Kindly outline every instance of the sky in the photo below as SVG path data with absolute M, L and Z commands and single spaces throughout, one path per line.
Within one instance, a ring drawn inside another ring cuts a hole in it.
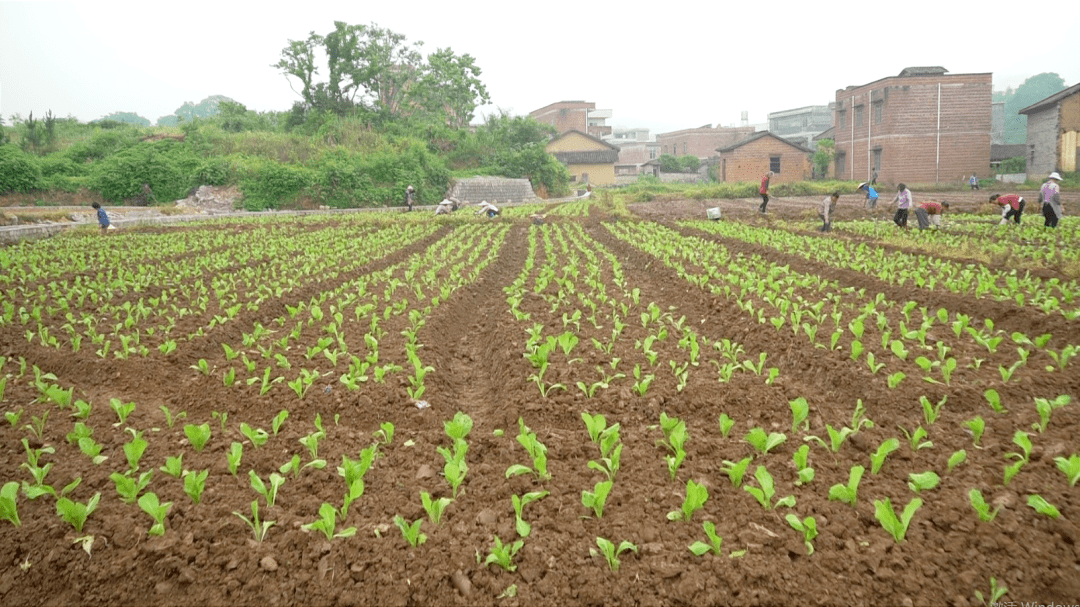
M 519 116 L 560 100 L 584 100 L 613 111 L 609 126 L 650 128 L 653 134 L 706 125 L 737 125 L 744 110 L 751 124 L 767 122 L 767 113 L 832 102 L 838 89 L 896 75 L 907 66 L 943 66 L 952 73 L 993 73 L 994 90 L 1016 87 L 1033 74 L 1057 72 L 1069 86 L 1080 82 L 1080 13 L 1075 0 L 1046 0 L 1030 11 L 1022 4 L 997 0 L 977 5 L 944 0 L 891 3 L 843 0 L 810 2 L 781 0 L 765 5 L 686 0 L 672 5 L 638 2 L 439 0 L 261 3 L 219 2 L 108 2 L 88 0 L 77 2 L 0 2 L 0 114 L 8 125 L 13 114 L 72 116 L 85 123 L 116 111 L 134 112 L 154 122 L 187 103 L 220 93 L 258 111 L 287 110 L 299 98 L 280 71 L 272 67 L 289 41 L 332 31 L 334 21 L 377 25 L 405 35 L 410 42 L 422 41 L 425 54 L 446 47 L 475 58 L 492 101 L 477 116 L 503 110 Z

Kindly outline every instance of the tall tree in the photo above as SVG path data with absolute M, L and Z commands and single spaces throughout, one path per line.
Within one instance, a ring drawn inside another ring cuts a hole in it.
M 1004 144 L 1015 144 L 1026 143 L 1027 116 L 1017 114 L 1020 110 L 1037 102 L 1066 88 L 1065 83 L 1061 76 L 1056 73 L 1042 73 L 1028 78 L 1018 87 L 1014 90 L 1010 88 L 1003 93 L 994 93 L 994 101 L 1004 101 L 1005 127 Z
M 475 63 L 475 59 L 468 54 L 457 56 L 450 48 L 440 49 L 429 56 L 410 100 L 414 104 L 435 115 L 451 127 L 460 128 L 469 124 L 473 118 L 477 107 L 490 101 L 486 87 L 479 78 L 481 70 Z

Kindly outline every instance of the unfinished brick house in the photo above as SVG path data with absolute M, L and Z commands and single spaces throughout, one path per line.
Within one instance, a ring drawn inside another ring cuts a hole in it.
M 763 131 L 732 145 L 714 150 L 719 154 L 719 167 L 717 171 L 721 182 L 759 181 L 767 171 L 772 171 L 776 174 L 771 179 L 771 184 L 807 180 L 811 178 L 810 156 L 812 152 L 809 148 L 790 142 L 767 131 Z
M 899 182 L 916 183 L 962 182 L 973 173 L 986 171 L 990 161 L 992 118 L 992 73 L 950 74 L 943 67 L 914 67 L 904 69 L 899 75 L 836 91 L 834 121 L 836 158 L 835 175 L 838 179 L 869 180 L 875 170 L 880 183 L 895 184 Z
M 1080 84 L 1076 84 L 1019 111 L 1028 117 L 1027 126 L 1027 173 L 1030 179 L 1040 180 L 1053 171 L 1074 172 L 1080 164 Z
M 606 120 L 612 117 L 612 109 L 596 109 L 595 102 L 575 101 L 560 101 L 530 112 L 529 116 L 540 122 L 553 125 L 559 134 L 572 130 L 576 130 L 598 138 L 602 138 L 612 134 L 612 127 L 606 124 Z
M 717 148 L 730 146 L 755 134 L 755 130 L 753 126 L 737 127 L 719 127 L 713 128 L 711 124 L 700 127 L 676 131 L 657 135 L 656 140 L 660 154 L 668 154 L 676 156 L 693 155 L 701 159 L 706 159 L 712 156 Z

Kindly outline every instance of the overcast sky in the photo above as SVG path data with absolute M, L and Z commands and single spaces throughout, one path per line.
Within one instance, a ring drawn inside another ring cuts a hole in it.
M 854 1 L 776 2 L 765 4 L 686 0 L 671 3 L 472 0 L 366 0 L 336 3 L 318 2 L 103 2 L 91 0 L 79 2 L 0 2 L 0 113 L 9 125 L 11 115 L 52 113 L 90 121 L 115 111 L 131 111 L 154 122 L 186 102 L 221 93 L 256 110 L 287 110 L 298 97 L 273 65 L 288 40 L 331 32 L 335 19 L 354 24 L 376 23 L 424 44 L 425 53 L 445 47 L 474 56 L 493 102 L 480 113 L 501 108 L 521 115 L 559 100 L 586 100 L 613 111 L 612 127 L 650 127 L 652 134 L 707 124 L 735 125 L 745 109 L 751 123 L 764 123 L 769 112 L 831 102 L 837 89 L 895 75 L 908 66 L 941 65 L 953 73 L 993 72 L 994 90 L 1020 85 L 1027 76 L 1056 71 L 1070 86 L 1080 81 L 1080 8 L 1075 0 L 1049 0 L 1033 5 L 996 1 L 975 5 L 947 0 L 895 2 Z

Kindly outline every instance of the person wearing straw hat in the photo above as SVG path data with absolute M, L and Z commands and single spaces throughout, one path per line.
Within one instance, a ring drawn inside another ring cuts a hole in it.
M 1060 188 L 1059 183 L 1062 179 L 1059 173 L 1055 171 L 1049 175 L 1046 182 L 1041 186 L 1039 196 L 1039 201 L 1042 205 L 1042 210 L 1045 220 L 1044 227 L 1056 228 L 1059 220 L 1063 215 L 1063 206 L 1060 199 Z
M 412 185 L 408 185 L 406 189 L 405 196 L 405 204 L 407 208 L 406 212 L 411 211 L 415 200 L 415 191 Z
M 878 193 L 873 187 L 872 183 L 863 182 L 858 187 L 858 191 L 865 191 L 866 199 L 867 209 L 872 210 L 874 209 L 879 198 Z

